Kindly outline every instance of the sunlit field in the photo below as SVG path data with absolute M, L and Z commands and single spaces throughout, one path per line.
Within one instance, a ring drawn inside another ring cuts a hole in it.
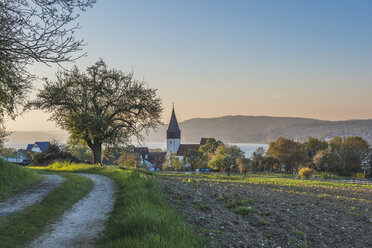
M 368 247 L 372 245 L 372 238 L 369 234 L 372 230 L 372 185 L 354 184 L 329 181 L 305 180 L 290 178 L 275 178 L 271 175 L 235 176 L 231 177 L 215 175 L 193 175 L 165 173 L 160 175 L 159 179 L 170 203 L 184 213 L 190 223 L 195 224 L 200 231 L 210 237 L 212 246 L 227 246 L 231 243 L 235 245 L 244 244 L 253 247 L 261 246 L 274 247 L 318 247 L 332 244 L 336 247 L 341 247 L 346 243 L 355 247 Z

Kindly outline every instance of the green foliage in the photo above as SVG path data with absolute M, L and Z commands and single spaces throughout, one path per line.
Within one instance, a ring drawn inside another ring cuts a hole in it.
M 80 175 L 66 174 L 68 173 L 62 175 L 68 179 L 65 183 L 43 199 L 43 201 L 23 210 L 15 215 L 11 215 L 1 220 L 0 225 L 0 241 L 1 247 L 27 247 L 26 243 L 33 240 L 36 237 L 40 235 L 45 231 L 45 227 L 50 223 L 55 221 L 76 202 L 86 195 L 91 189 L 94 183 L 88 178 Z
M 306 154 L 311 161 L 314 156 L 315 156 L 317 152 L 324 150 L 328 148 L 328 142 L 317 138 L 311 137 L 308 140 L 303 143 L 304 150 Z
M 205 155 L 212 156 L 216 151 L 219 146 L 223 144 L 223 142 L 219 140 L 217 140 L 213 138 L 208 138 L 206 144 L 200 146 L 199 151 L 203 152 Z
M 81 164 L 56 163 L 48 167 L 49 170 L 64 171 L 70 171 L 100 174 L 112 178 L 118 186 L 119 190 L 113 211 L 109 220 L 107 223 L 104 235 L 97 243 L 97 247 L 165 247 L 207 247 L 207 242 L 186 223 L 175 209 L 171 208 L 167 203 L 155 180 L 151 180 L 152 173 L 144 173 L 144 171 L 133 169 L 129 169 L 123 170 L 117 167 L 111 166 L 101 167 L 93 165 Z
M 89 148 L 85 143 L 84 141 L 78 140 L 74 140 L 70 138 L 69 137 L 66 148 L 72 155 L 73 156 L 82 161 L 89 161 L 91 160 L 93 156 L 92 152 Z
M 33 154 L 31 153 L 33 157 L 32 160 L 32 165 L 35 166 L 45 166 L 55 162 L 59 160 L 62 161 L 79 162 L 69 151 L 66 147 L 66 146 L 62 145 L 57 142 L 51 142 L 46 152 L 35 153 Z
M 0 201 L 8 197 L 21 191 L 26 189 L 32 185 L 41 182 L 42 176 L 35 172 L 27 168 L 12 164 L 5 162 L 0 159 Z
M 43 89 L 38 92 L 37 99 L 29 104 L 29 107 L 38 108 L 51 113 L 51 119 L 55 121 L 59 127 L 69 132 L 72 140 L 83 141 L 92 151 L 94 155 L 93 163 L 101 163 L 102 144 L 115 145 L 122 143 L 126 143 L 131 136 L 135 136 L 140 139 L 143 139 L 141 132 L 146 131 L 160 123 L 162 110 L 161 103 L 161 99 L 157 97 L 156 90 L 148 87 L 146 82 L 134 79 L 133 74 L 111 69 L 101 60 L 100 60 L 92 66 L 87 68 L 86 73 L 82 72 L 76 67 L 69 71 L 58 72 L 56 81 L 46 81 Z
M 210 162 L 209 160 L 208 166 L 213 169 L 217 169 L 228 172 L 228 177 L 230 174 L 230 170 L 237 164 L 237 160 L 244 157 L 244 152 L 241 150 L 236 146 L 224 145 L 220 145 L 217 149 L 215 153 L 214 157 Z
M 194 170 L 198 168 L 205 168 L 207 164 L 206 157 L 203 152 L 191 149 L 185 152 L 187 153 L 184 154 L 183 161 L 184 165 L 186 165 L 190 166 L 190 170 Z
M 293 140 L 281 137 L 275 141 L 270 143 L 268 148 L 267 154 L 273 156 L 271 157 L 277 158 L 284 167 L 286 171 L 292 173 L 297 170 L 300 164 L 304 161 L 305 155 L 304 150 L 302 144 Z
M 170 153 L 167 157 L 164 164 L 163 169 L 171 169 L 173 171 L 181 171 L 183 168 L 183 166 L 179 159 L 174 153 Z
M 135 153 L 130 153 L 124 150 L 121 155 L 117 161 L 117 165 L 119 166 L 136 168 L 140 168 L 141 164 L 141 159 L 139 154 Z

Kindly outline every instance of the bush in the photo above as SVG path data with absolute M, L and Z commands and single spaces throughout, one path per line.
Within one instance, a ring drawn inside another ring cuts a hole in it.
M 302 168 L 299 172 L 301 180 L 302 179 L 307 178 L 305 179 L 309 179 L 312 176 L 313 172 L 313 170 L 307 167 Z
M 55 162 L 56 161 L 62 161 L 73 162 L 77 163 L 81 161 L 75 157 L 70 153 L 66 147 L 55 142 L 54 142 L 49 145 L 47 152 L 43 152 L 34 154 L 34 156 L 32 160 L 32 165 L 35 166 L 47 166 Z

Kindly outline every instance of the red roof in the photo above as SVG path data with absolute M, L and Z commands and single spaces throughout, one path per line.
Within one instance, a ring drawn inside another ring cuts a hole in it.
M 201 138 L 200 145 L 204 145 L 208 142 L 206 141 L 210 138 Z
M 200 145 L 201 144 L 181 144 L 179 147 L 179 148 L 176 155 L 179 156 L 184 156 L 185 153 L 189 150 L 197 150 L 198 152 Z

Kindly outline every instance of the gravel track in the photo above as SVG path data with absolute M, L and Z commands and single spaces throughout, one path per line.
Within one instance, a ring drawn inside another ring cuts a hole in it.
M 114 182 L 110 179 L 104 176 L 87 174 L 80 174 L 94 180 L 94 186 L 91 192 L 85 197 L 73 205 L 71 209 L 65 212 L 59 221 L 51 226 L 52 231 L 43 235 L 31 243 L 30 247 L 51 247 L 55 248 L 64 247 L 90 247 L 94 246 L 94 242 L 105 227 L 105 223 L 109 216 L 113 208 L 115 200 L 114 195 L 116 188 Z
M 43 175 L 47 178 L 41 183 L 33 186 L 21 193 L 15 195 L 7 199 L 3 202 L 0 202 L 0 216 L 6 216 L 14 213 L 42 201 L 46 196 L 64 183 L 66 179 L 59 175 Z

